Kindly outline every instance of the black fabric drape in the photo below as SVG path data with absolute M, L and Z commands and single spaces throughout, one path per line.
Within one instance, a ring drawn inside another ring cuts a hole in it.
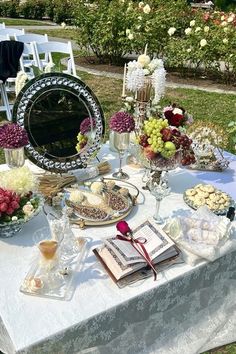
M 24 43 L 21 42 L 8 40 L 9 41 L 1 41 L 0 44 L 0 79 L 4 82 L 10 77 L 16 77 L 18 70 L 19 64 L 19 60 L 22 54 L 24 47 Z

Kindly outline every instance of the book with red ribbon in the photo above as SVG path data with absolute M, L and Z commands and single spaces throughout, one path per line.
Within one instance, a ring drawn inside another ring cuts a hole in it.
M 154 280 L 156 279 L 158 264 L 168 260 L 171 260 L 177 256 L 179 252 L 175 244 L 162 229 L 162 228 L 148 220 L 132 230 L 131 230 L 126 222 L 122 221 L 117 224 L 117 230 L 120 232 L 116 236 L 105 239 L 103 246 L 94 250 L 94 252 L 106 269 L 114 281 L 117 282 L 126 277 L 144 268 L 151 269 L 154 275 Z

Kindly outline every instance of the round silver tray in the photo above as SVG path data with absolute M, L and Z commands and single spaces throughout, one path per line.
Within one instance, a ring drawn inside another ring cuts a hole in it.
M 127 199 L 127 208 L 123 210 L 115 212 L 109 216 L 110 217 L 102 220 L 93 220 L 76 215 L 75 211 L 74 216 L 70 217 L 70 223 L 78 225 L 82 228 L 86 226 L 102 226 L 118 222 L 118 221 L 123 219 L 129 215 L 133 208 L 137 203 L 137 199 L 139 194 L 139 190 L 136 186 L 129 182 L 113 178 L 102 178 L 102 181 L 106 182 L 107 181 L 112 181 L 116 182 L 116 186 L 115 187 L 114 192 L 119 192 L 119 189 L 123 187 L 127 188 L 129 191 L 128 195 L 123 197 Z M 68 206 L 72 206 L 71 202 L 70 204 L 66 203 Z M 58 212 L 59 211 L 55 209 L 55 211 L 57 211 Z
M 213 210 L 211 209 L 212 212 L 217 215 L 223 215 L 227 214 L 229 207 L 235 207 L 235 203 L 233 199 L 226 193 L 230 199 L 229 204 L 229 206 L 224 209 L 218 210 Z M 184 192 L 183 195 L 183 199 L 188 206 L 195 210 L 196 210 L 200 207 L 198 206 L 196 206 L 193 201 L 190 200 L 186 194 L 186 192 Z M 222 193 L 224 192 L 218 189 L 218 191 L 222 192 Z M 192 188 L 194 188 L 193 186 Z

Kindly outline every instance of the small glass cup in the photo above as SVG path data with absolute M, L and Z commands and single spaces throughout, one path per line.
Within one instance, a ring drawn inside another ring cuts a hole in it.
M 153 217 L 154 221 L 158 224 L 162 224 L 164 222 L 162 218 L 161 218 L 159 214 L 160 206 L 160 202 L 168 195 L 169 195 L 171 190 L 167 183 L 161 181 L 159 184 L 150 180 L 148 183 L 148 187 L 149 189 L 151 194 L 155 197 L 156 201 L 156 206 L 155 213 Z

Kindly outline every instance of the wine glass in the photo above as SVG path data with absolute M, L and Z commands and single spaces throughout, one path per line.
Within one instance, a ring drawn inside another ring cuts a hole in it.
M 119 155 L 119 170 L 111 175 L 114 177 L 120 179 L 127 179 L 129 178 L 128 174 L 123 172 L 122 169 L 122 160 L 124 156 L 125 151 L 128 149 L 130 140 L 130 134 L 131 133 L 127 132 L 122 133 L 114 132 L 114 146 L 117 151 L 118 151 Z
M 164 222 L 162 218 L 161 218 L 159 214 L 160 204 L 163 198 L 170 194 L 170 187 L 168 186 L 168 182 L 165 177 L 163 179 L 161 178 L 159 183 L 158 183 L 152 179 L 149 180 L 148 184 L 147 184 L 151 194 L 155 197 L 156 201 L 156 206 L 155 213 L 153 217 L 154 221 L 158 224 L 162 224 Z

